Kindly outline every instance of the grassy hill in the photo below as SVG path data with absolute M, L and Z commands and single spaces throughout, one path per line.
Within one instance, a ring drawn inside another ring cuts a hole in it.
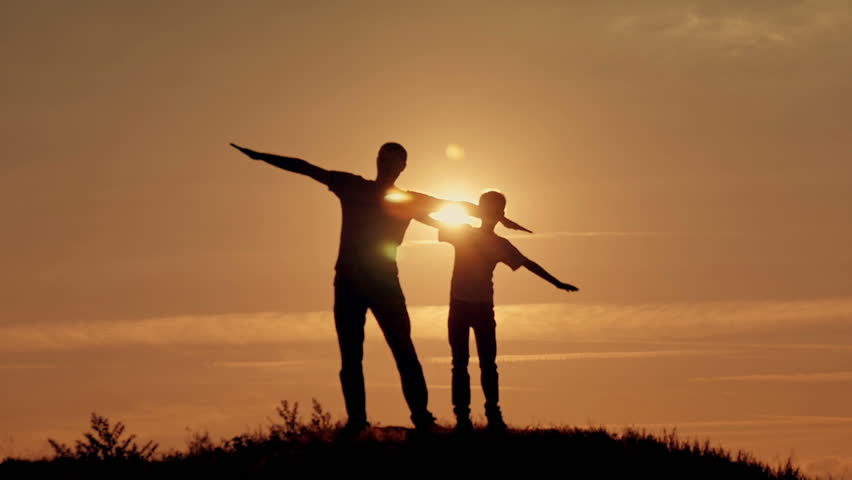
M 281 421 L 264 430 L 214 442 L 207 434 L 195 434 L 184 450 L 158 454 L 153 443 L 139 444 L 133 435 L 125 435 L 122 422 L 111 426 L 106 418 L 92 414 L 91 430 L 72 447 L 50 440 L 56 454 L 54 458 L 37 460 L 8 459 L 0 465 L 0 477 L 55 475 L 89 476 L 102 474 L 127 476 L 186 475 L 194 478 L 211 475 L 278 477 L 309 475 L 323 477 L 331 474 L 370 477 L 487 475 L 560 478 L 755 479 L 805 479 L 791 463 L 772 467 L 743 452 L 733 454 L 711 444 L 681 441 L 674 432 L 659 436 L 633 430 L 615 433 L 599 428 L 538 428 L 510 429 L 506 434 L 495 434 L 479 429 L 470 434 L 457 434 L 448 429 L 423 435 L 401 427 L 373 427 L 354 439 L 340 436 L 340 427 L 315 401 L 310 420 L 302 422 L 297 406 L 283 402 L 277 409 Z

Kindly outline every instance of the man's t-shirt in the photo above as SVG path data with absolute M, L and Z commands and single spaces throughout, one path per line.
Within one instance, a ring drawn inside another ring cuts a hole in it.
M 527 260 L 509 241 L 493 233 L 466 225 L 457 226 L 439 229 L 439 241 L 447 242 L 453 245 L 455 250 L 455 256 L 451 287 L 451 298 L 464 301 L 489 303 L 493 302 L 493 272 L 497 263 L 503 262 L 515 271 Z
M 397 204 L 384 200 L 388 190 L 380 186 L 375 182 L 346 172 L 332 171 L 329 174 L 328 188 L 340 199 L 342 211 L 342 225 L 338 259 L 335 267 L 338 272 L 362 276 L 372 276 L 397 275 L 398 271 L 396 263 L 397 249 L 414 214 L 415 206 L 411 204 Z

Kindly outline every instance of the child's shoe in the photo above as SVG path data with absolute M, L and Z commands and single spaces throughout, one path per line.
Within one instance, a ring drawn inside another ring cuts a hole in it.
M 507 424 L 504 421 L 499 407 L 491 411 L 486 412 L 487 424 L 487 431 L 495 433 L 504 433 L 508 428 Z

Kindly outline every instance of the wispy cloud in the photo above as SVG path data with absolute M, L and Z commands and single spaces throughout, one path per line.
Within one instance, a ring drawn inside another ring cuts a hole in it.
M 848 37 L 848 30 L 852 22 L 852 14 L 846 1 L 809 2 L 805 1 L 777 2 L 767 2 L 758 6 L 747 3 L 716 2 L 705 0 L 696 2 L 674 2 L 658 8 L 646 6 L 624 14 L 612 20 L 609 30 L 614 34 L 635 37 L 659 38 L 670 51 L 691 46 L 702 46 L 736 55 L 750 51 L 793 47 L 827 37 Z
M 762 354 L 755 351 L 789 350 L 808 351 L 817 351 L 848 352 L 852 351 L 852 345 L 844 343 L 779 343 L 775 342 L 769 343 L 752 343 L 733 341 L 708 341 L 704 340 L 680 341 L 648 340 L 633 340 L 625 343 L 640 345 L 653 345 L 658 346 L 681 347 L 724 348 L 736 351 L 750 351 L 758 355 Z
M 758 344 L 768 347 L 829 349 L 848 348 L 852 334 L 852 298 L 805 301 L 717 302 L 627 305 L 530 304 L 496 306 L 500 341 L 625 342 L 646 342 L 694 345 L 690 350 L 706 350 L 708 345 Z M 166 317 L 127 321 L 13 325 L 0 327 L 0 352 L 57 351 L 121 345 L 242 345 L 317 342 L 336 342 L 332 312 L 290 313 L 261 312 L 241 314 Z M 410 307 L 413 338 L 418 339 L 446 339 L 447 306 Z M 810 341 L 798 345 L 790 339 L 801 338 L 804 332 Z M 823 332 L 822 342 L 815 342 L 814 332 Z
M 721 350 L 659 350 L 657 351 L 620 351 L 598 352 L 576 352 L 533 354 L 515 354 L 499 355 L 497 360 L 501 363 L 553 361 L 586 360 L 609 359 L 633 359 L 705 355 L 723 355 L 729 353 Z M 452 357 L 433 357 L 429 358 L 429 363 L 447 364 L 451 363 Z
M 791 350 L 832 351 L 841 352 L 852 351 L 852 345 L 846 344 L 818 344 L 806 343 L 796 344 L 788 343 L 766 344 L 728 344 L 731 346 L 742 348 L 758 348 L 772 350 Z
M 852 471 L 852 456 L 833 455 L 835 456 L 821 456 L 802 460 L 804 471 L 818 478 L 847 478 Z
M 112 321 L 84 322 L 67 324 L 23 325 L 0 327 L 0 352 L 53 351 L 120 345 L 241 345 L 316 341 L 334 338 L 333 318 L 331 312 L 316 312 L 289 314 L 270 312 L 258 313 L 163 317 L 129 321 Z
M 742 235 L 742 232 L 711 232 L 689 231 L 588 231 L 584 232 L 570 231 L 558 231 L 554 232 L 547 232 L 527 234 L 517 233 L 502 235 L 507 238 L 518 239 L 543 239 L 567 237 L 626 237 L 630 238 L 641 237 L 692 237 L 723 236 Z
M 284 360 L 280 361 L 229 361 L 213 362 L 212 366 L 216 367 L 233 368 L 278 368 L 304 365 L 307 362 L 303 360 Z
M 57 365 L 51 364 L 0 364 L 0 370 L 31 370 L 52 369 L 57 368 Z
M 714 236 L 731 236 L 742 235 L 742 232 L 700 232 L 678 231 L 557 231 L 553 232 L 517 233 L 508 233 L 501 235 L 506 238 L 516 240 L 543 239 L 549 239 L 571 237 L 587 238 L 588 237 L 633 238 L 640 237 L 692 237 L 697 236 L 701 237 Z M 406 241 L 401 245 L 404 247 L 411 246 L 434 245 L 438 245 L 442 243 L 434 239 L 428 239 L 424 240 L 412 240 Z
M 852 381 L 852 371 L 841 371 L 839 372 L 796 373 L 780 374 L 761 374 L 726 376 L 704 377 L 695 378 L 694 380 L 700 382 L 746 382 L 750 383 L 759 382 L 809 383 L 838 382 L 843 382 Z
M 740 427 L 775 426 L 799 426 L 810 427 L 818 425 L 828 425 L 846 429 L 852 422 L 852 417 L 846 416 L 828 416 L 806 415 L 793 416 L 787 415 L 760 415 L 752 418 L 687 421 L 676 422 L 677 428 Z M 675 425 L 671 423 L 641 423 L 630 425 L 641 428 L 670 428 Z M 612 428 L 624 427 L 622 424 L 608 424 L 604 426 Z
M 505 391 L 510 391 L 533 392 L 544 391 L 543 389 L 531 387 L 521 387 L 500 385 L 500 390 Z M 384 388 L 399 389 L 400 385 L 397 383 L 367 383 L 366 386 L 372 388 Z M 427 386 L 431 390 L 452 390 L 452 386 L 449 384 L 430 384 Z M 472 390 L 481 390 L 481 386 L 474 383 L 470 385 Z
M 764 18 L 754 18 L 738 15 L 709 15 L 693 10 L 686 10 L 675 13 L 662 13 L 654 15 L 636 15 L 619 18 L 612 26 L 615 31 L 633 33 L 643 31 L 674 39 L 685 37 L 712 41 L 730 47 L 753 47 L 761 45 L 791 42 L 794 29 L 773 23 Z

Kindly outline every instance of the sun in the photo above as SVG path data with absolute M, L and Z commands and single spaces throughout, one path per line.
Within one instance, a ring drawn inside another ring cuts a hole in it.
M 475 226 L 475 219 L 468 214 L 463 207 L 457 204 L 449 204 L 440 210 L 429 215 L 433 218 L 449 225 L 461 225 L 465 224 Z

